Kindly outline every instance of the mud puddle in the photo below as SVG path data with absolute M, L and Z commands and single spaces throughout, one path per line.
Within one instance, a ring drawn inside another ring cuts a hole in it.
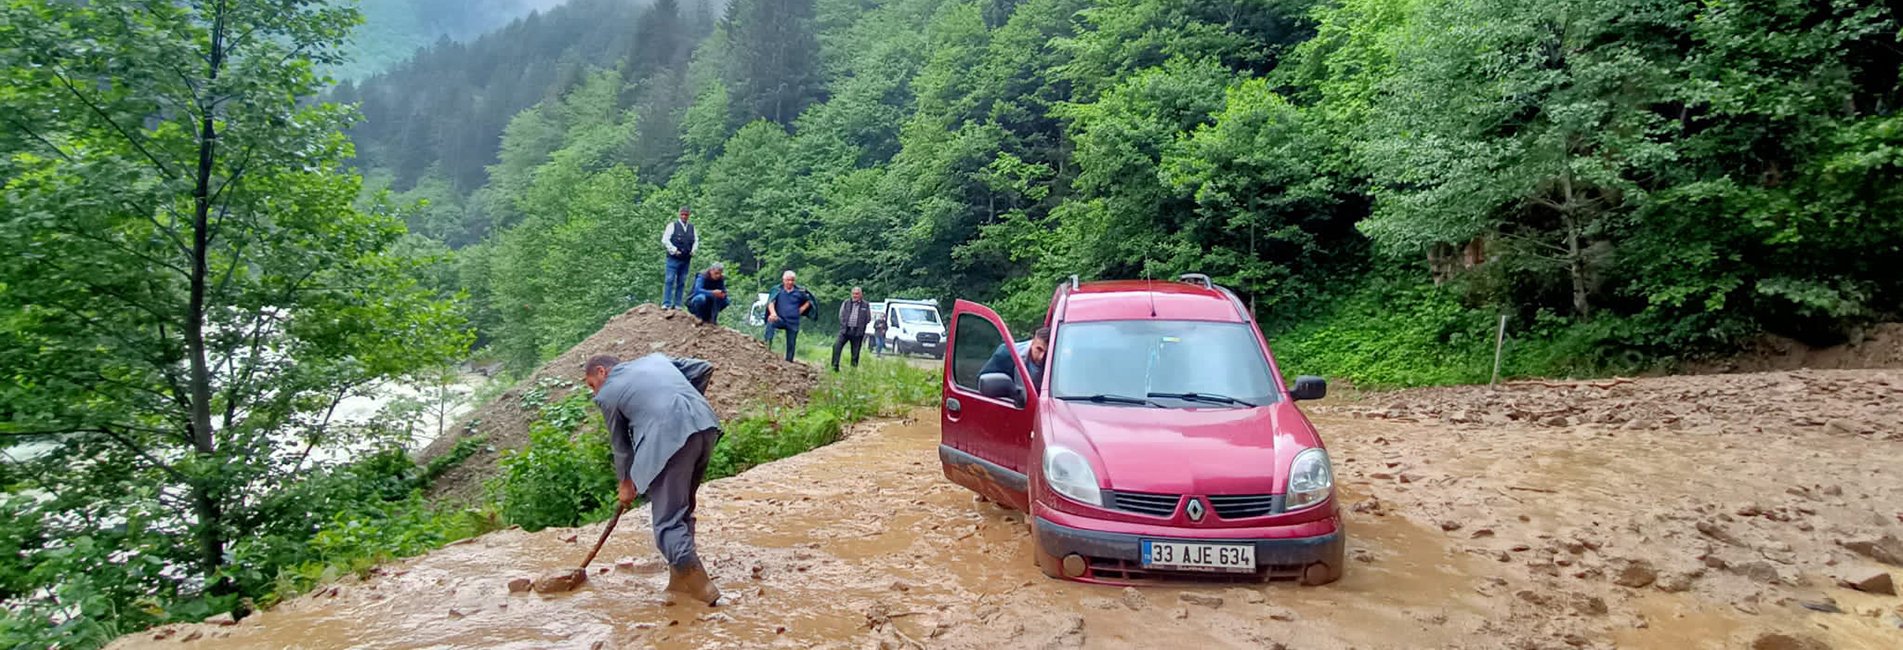
M 175 648 L 195 632 L 194 648 L 619 648 L 806 647 L 965 648 L 1073 647 L 1324 648 L 1738 648 L 1774 631 L 1841 648 L 1903 648 L 1903 630 L 1885 626 L 1903 599 L 1838 589 L 1829 575 L 1868 563 L 1836 542 L 1894 530 L 1895 503 L 1903 503 L 1903 482 L 1874 480 L 1897 467 L 1901 445 L 1872 446 L 1869 437 L 1767 436 L 1751 429 L 1685 432 L 1507 426 L 1479 428 L 1318 416 L 1335 460 L 1350 541 L 1348 574 L 1335 585 L 1177 586 L 1124 589 L 1047 580 L 1033 568 L 1023 515 L 983 502 L 943 478 L 936 456 L 936 413 L 921 410 L 911 419 L 858 428 L 846 441 L 710 484 L 702 490 L 701 549 L 729 602 L 718 608 L 662 605 L 655 597 L 666 580 L 650 541 L 646 510 L 627 515 L 600 557 L 634 564 L 592 575 L 587 586 L 569 595 L 508 594 L 506 579 L 573 565 L 600 528 L 497 533 L 380 570 L 384 575 L 338 585 L 227 627 L 183 626 L 162 642 L 151 631 L 121 640 L 117 647 Z

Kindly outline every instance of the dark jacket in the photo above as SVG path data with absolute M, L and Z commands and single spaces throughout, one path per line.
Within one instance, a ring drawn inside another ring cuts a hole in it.
M 716 299 L 710 294 L 714 291 L 726 291 L 724 279 L 714 280 L 708 278 L 707 273 L 704 271 L 696 275 L 692 291 L 689 297 L 705 295 L 709 299 Z
M 1022 377 L 1017 374 L 1013 358 L 1015 345 L 1009 343 L 999 344 L 992 356 L 980 370 L 980 375 L 990 373 L 1003 373 L 1011 376 L 1015 383 L 1023 385 Z M 1025 366 L 1031 377 L 1030 383 L 1035 386 L 1041 380 L 1042 368 L 1025 357 Z
M 873 322 L 872 329 L 876 336 L 885 336 L 889 327 L 886 317 L 880 316 Z
M 842 303 L 839 313 L 840 332 L 852 337 L 862 337 L 871 321 L 871 313 L 869 303 L 862 299 L 860 300 L 848 300 Z

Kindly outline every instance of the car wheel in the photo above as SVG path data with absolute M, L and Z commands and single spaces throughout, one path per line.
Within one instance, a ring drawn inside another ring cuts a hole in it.
M 1032 558 L 1033 562 L 1043 574 L 1051 578 L 1063 579 L 1062 563 L 1060 559 L 1053 555 L 1046 553 L 1039 542 L 1035 527 L 1032 525 L 1031 544 Z
M 1316 586 L 1328 584 L 1338 581 L 1344 574 L 1346 565 L 1345 558 L 1345 529 L 1342 541 L 1337 543 L 1326 553 L 1320 561 L 1306 567 L 1302 575 L 1301 584 L 1309 586 Z

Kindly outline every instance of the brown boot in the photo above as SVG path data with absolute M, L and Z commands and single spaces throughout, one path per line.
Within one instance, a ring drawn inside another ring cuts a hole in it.
M 711 606 L 715 605 L 720 597 L 720 592 L 706 572 L 703 565 L 696 563 L 681 571 L 681 589 L 676 592 L 683 596 L 697 600 Z

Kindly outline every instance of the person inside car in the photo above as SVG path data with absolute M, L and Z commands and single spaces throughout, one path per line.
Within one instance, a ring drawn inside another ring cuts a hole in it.
M 1000 344 L 980 371 L 980 375 L 991 373 L 1002 373 L 1011 376 L 1015 384 L 1021 389 L 1024 385 L 1023 379 L 1017 375 L 1012 358 L 1014 351 L 1023 357 L 1026 369 L 1030 373 L 1029 384 L 1034 385 L 1038 384 L 1041 378 L 1048 347 L 1048 341 L 1051 331 L 1049 327 L 1039 327 L 1030 341 L 1016 344 L 1008 343 Z

